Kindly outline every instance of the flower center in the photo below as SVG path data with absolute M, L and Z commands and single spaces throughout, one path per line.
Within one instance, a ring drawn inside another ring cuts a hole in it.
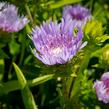
M 58 54 L 62 53 L 62 48 L 60 47 L 56 47 L 58 48 L 54 48 L 53 47 L 52 52 L 54 55 L 60 55 Z
M 72 13 L 70 14 L 74 17 L 72 18 L 78 20 L 83 20 L 84 18 L 84 16 L 80 13 Z

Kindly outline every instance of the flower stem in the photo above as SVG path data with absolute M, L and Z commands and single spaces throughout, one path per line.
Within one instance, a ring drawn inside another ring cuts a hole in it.
M 95 0 L 91 0 L 90 3 L 90 7 L 91 13 L 93 13 Z
M 20 58 L 19 65 L 21 65 L 25 54 L 25 44 L 22 43 L 21 53 Z
M 81 88 L 81 82 L 84 70 L 87 68 L 90 58 L 91 60 L 92 55 L 95 50 L 99 49 L 99 47 L 94 45 L 88 45 L 84 52 L 84 56 L 82 61 L 78 72 L 77 73 L 77 77 L 72 79 L 71 87 L 70 91 L 72 91 L 68 93 L 70 93 L 70 98 L 72 99 L 78 92 L 79 94 L 79 92 Z
M 80 68 L 78 72 L 78 74 L 77 78 L 73 78 L 72 83 L 72 88 L 70 94 L 71 92 L 70 97 L 71 98 L 77 94 L 81 87 L 81 84 L 80 83 L 82 78 L 81 78 L 83 74 L 83 72 L 85 69 L 86 68 L 87 68 L 89 61 L 91 57 L 89 54 L 90 53 L 85 54 L 82 62 Z
M 32 24 L 33 26 L 34 22 L 33 24 L 33 19 L 29 8 L 26 2 L 25 6 L 27 13 L 29 17 Z

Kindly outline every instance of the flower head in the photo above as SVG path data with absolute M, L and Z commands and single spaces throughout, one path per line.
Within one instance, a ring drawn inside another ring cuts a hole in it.
M 81 47 L 83 34 L 80 28 L 78 28 L 78 31 L 76 35 L 74 35 L 73 30 L 73 25 L 71 23 L 72 21 L 70 20 L 67 22 L 66 23 L 64 19 L 62 19 L 62 22 L 58 24 L 57 22 L 52 22 L 52 21 L 48 23 L 43 22 L 42 26 L 41 27 L 37 27 L 37 26 L 33 29 L 32 36 L 33 34 L 32 40 L 35 46 L 36 50 L 34 52 L 35 56 L 45 64 L 50 65 L 59 64 L 63 64 L 69 61 L 77 52 Z
M 1 2 L 0 5 L 0 28 L 2 31 L 13 32 L 17 32 L 23 28 L 28 22 L 28 19 L 26 17 L 22 16 L 20 17 L 18 14 L 18 8 L 15 6 L 11 4 L 5 2 Z
M 72 19 L 73 23 L 74 24 L 81 27 L 82 25 L 83 27 L 86 23 L 86 21 L 92 18 L 91 14 L 89 10 L 79 5 L 73 5 L 75 6 L 67 5 L 69 6 L 65 6 L 63 10 L 63 17 L 66 19 Z
M 107 72 L 103 74 L 100 81 L 97 80 L 94 84 L 94 88 L 95 88 L 98 99 L 99 100 L 104 102 L 105 103 L 109 103 L 109 72 Z

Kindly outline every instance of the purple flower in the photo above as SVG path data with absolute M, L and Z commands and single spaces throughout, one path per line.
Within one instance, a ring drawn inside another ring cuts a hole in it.
M 18 8 L 15 6 L 11 4 L 5 2 L 1 2 L 0 5 L 0 28 L 2 31 L 11 32 L 17 32 L 22 29 L 23 29 L 24 26 L 28 23 L 28 19 L 26 17 L 22 16 L 20 17 L 18 14 Z
M 95 88 L 98 99 L 99 100 L 104 102 L 105 103 L 109 103 L 109 72 L 107 72 L 103 74 L 100 81 L 98 79 L 94 84 L 94 88 Z
M 65 6 L 63 10 L 63 17 L 68 20 L 71 19 L 72 19 L 73 23 L 73 25 L 80 26 L 80 27 L 85 25 L 87 21 L 88 20 L 92 18 L 91 13 L 89 10 L 79 5 L 73 5 L 75 6 L 67 5 L 69 6 Z
M 58 24 L 57 22 L 52 22 L 52 21 L 48 23 L 43 22 L 43 23 L 40 28 L 36 26 L 33 30 L 32 35 L 32 40 L 35 46 L 36 50 L 34 50 L 34 52 L 35 56 L 45 64 L 50 65 L 59 64 L 63 64 L 67 62 L 71 59 L 72 59 L 75 54 L 76 56 L 77 51 L 82 47 L 82 40 L 83 34 L 80 28 L 78 28 L 78 31 L 76 35 L 74 35 L 72 22 L 70 19 L 67 23 L 63 18 L 62 21 L 62 22 Z

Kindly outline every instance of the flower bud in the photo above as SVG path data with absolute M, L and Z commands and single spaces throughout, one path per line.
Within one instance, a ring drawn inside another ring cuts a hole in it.
M 84 32 L 86 36 L 89 36 L 89 39 L 93 40 L 92 39 L 94 40 L 98 37 L 102 36 L 104 31 L 104 28 L 102 27 L 102 23 L 98 21 L 94 20 L 90 20 L 92 21 L 88 21 L 85 26 L 84 28 Z

